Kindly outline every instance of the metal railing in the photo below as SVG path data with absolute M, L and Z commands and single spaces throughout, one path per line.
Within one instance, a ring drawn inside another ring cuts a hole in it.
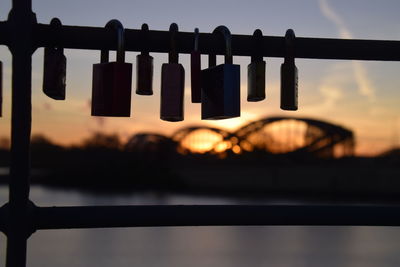
M 12 0 L 13 6 L 7 21 L 0 22 L 0 44 L 8 46 L 12 54 L 12 104 L 11 137 L 11 159 L 9 189 L 9 202 L 0 209 L 0 230 L 7 235 L 7 250 L 6 267 L 21 267 L 26 265 L 27 238 L 37 230 L 50 229 L 152 226 L 261 225 L 375 225 L 400 226 L 400 206 L 394 205 L 381 206 L 377 205 L 295 205 L 240 205 L 216 206 L 212 205 L 184 206 L 126 206 L 82 207 L 37 207 L 29 199 L 31 112 L 31 94 L 32 54 L 38 48 L 57 44 L 69 49 L 116 49 L 115 36 L 104 28 L 69 26 L 61 26 L 57 35 L 53 35 L 50 25 L 37 23 L 31 0 Z M 349 40 L 297 37 L 296 42 L 295 58 L 366 60 L 400 61 L 400 41 L 366 40 Z M 149 31 L 146 43 L 140 38 L 140 30 L 125 29 L 125 51 L 139 51 L 145 45 L 149 52 L 167 53 L 169 49 L 170 36 L 168 31 Z M 262 36 L 263 43 L 261 54 L 265 57 L 284 57 L 284 37 Z M 199 51 L 203 54 L 224 54 L 223 44 L 217 42 L 210 33 L 199 33 Z M 236 56 L 250 56 L 252 47 L 252 35 L 238 35 L 232 34 L 232 54 Z M 177 32 L 176 37 L 177 53 L 188 53 L 192 51 L 193 33 Z

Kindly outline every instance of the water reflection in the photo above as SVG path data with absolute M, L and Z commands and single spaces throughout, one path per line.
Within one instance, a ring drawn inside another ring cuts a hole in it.
M 386 227 L 275 227 L 186 227 L 76 230 L 50 230 L 37 232 L 29 239 L 28 266 L 69 266 L 79 267 L 94 266 L 134 266 L 199 267 L 209 266 L 213 267 L 272 266 L 317 266 L 361 266 L 365 267 L 380 266 L 400 266 L 398 247 L 400 240 L 400 229 Z M 232 204 L 237 202 L 227 199 L 208 198 L 144 194 L 139 195 L 99 196 L 83 194 L 73 191 L 56 191 L 34 186 L 31 193 L 33 200 L 40 205 L 88 205 L 153 204 Z M 4 266 L 5 240 L 3 234 L 0 239 L 0 266 Z M 7 192 L 3 186 L 0 190 L 0 202 L 5 203 Z

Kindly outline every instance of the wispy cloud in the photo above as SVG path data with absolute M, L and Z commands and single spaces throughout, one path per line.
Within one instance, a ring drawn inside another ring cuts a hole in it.
M 100 128 L 104 128 L 106 125 L 106 117 L 102 117 L 96 116 L 92 118 L 96 121 L 98 127 Z
M 330 6 L 327 0 L 319 0 L 319 6 L 322 13 L 326 18 L 335 24 L 339 31 L 340 37 L 349 39 L 353 38 L 352 35 L 345 25 L 344 21 L 342 19 Z
M 348 87 L 350 75 L 348 75 L 350 69 L 351 73 L 351 65 L 346 64 L 348 63 L 338 61 L 329 66 L 327 72 L 330 75 L 322 75 L 320 82 L 317 86 L 321 96 L 322 96 L 322 100 L 312 103 L 312 105 L 302 107 L 302 111 L 315 113 L 318 114 L 329 114 L 334 112 L 340 102 L 345 96 L 345 91 L 344 89 L 347 85 Z
M 372 83 L 368 77 L 367 71 L 364 65 L 360 62 L 356 61 L 352 61 L 352 66 L 354 74 L 354 78 L 357 84 L 358 88 L 358 92 L 362 95 L 366 97 L 372 102 L 376 99 L 375 93 L 375 89 L 372 84 Z M 328 0 L 319 0 L 319 5 L 321 13 L 330 21 L 336 26 L 339 33 L 341 37 L 349 39 L 354 38 L 350 31 L 347 27 L 343 19 L 337 14 L 333 8 L 329 5 Z
M 47 111 L 49 111 L 53 110 L 53 108 L 51 104 L 47 102 L 46 102 L 44 103 L 43 104 L 43 109 Z
M 366 68 L 363 66 L 361 62 L 353 61 L 352 62 L 353 68 L 355 76 L 356 81 L 358 85 L 358 89 L 360 94 L 367 97 L 373 103 L 376 99 L 375 92 L 375 88 L 373 87 L 371 82 L 368 76 Z

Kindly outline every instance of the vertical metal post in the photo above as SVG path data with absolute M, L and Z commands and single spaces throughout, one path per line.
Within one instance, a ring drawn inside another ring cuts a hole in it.
M 12 6 L 13 10 L 19 10 L 17 11 L 22 12 L 31 13 L 32 11 L 32 1 L 30 0 L 12 0 Z
M 31 113 L 31 87 L 32 55 L 33 51 L 32 44 L 32 30 L 36 20 L 35 14 L 32 11 L 32 4 L 31 0 L 13 0 L 13 7 L 9 15 L 8 21 L 11 27 L 11 41 L 9 45 L 12 55 L 12 109 L 11 132 L 11 158 L 9 192 L 9 220 L 7 232 L 7 252 L 6 267 L 24 267 L 26 263 L 27 239 L 30 235 L 29 228 L 30 223 L 28 214 L 29 198 L 30 155 Z

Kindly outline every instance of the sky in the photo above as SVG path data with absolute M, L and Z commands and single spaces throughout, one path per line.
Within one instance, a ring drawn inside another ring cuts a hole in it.
M 356 152 L 361 155 L 375 155 L 399 144 L 400 130 L 400 89 L 400 62 L 296 59 L 296 65 L 299 71 L 299 111 L 282 111 L 279 107 L 281 58 L 265 58 L 267 65 L 267 99 L 261 102 L 247 102 L 247 67 L 250 57 L 234 57 L 234 63 L 241 65 L 241 117 L 227 120 L 201 121 L 200 104 L 190 103 L 190 66 L 189 55 L 180 55 L 180 61 L 186 69 L 185 88 L 185 120 L 181 122 L 166 122 L 159 119 L 161 65 L 167 61 L 167 55 L 152 53 L 154 60 L 154 96 L 141 96 L 134 94 L 136 78 L 133 74 L 132 109 L 130 118 L 90 117 L 92 65 L 100 61 L 100 51 L 64 49 L 67 60 L 66 101 L 56 101 L 45 96 L 42 91 L 43 61 L 43 47 L 34 52 L 32 83 L 33 99 L 33 134 L 43 133 L 54 142 L 65 145 L 76 144 L 95 132 L 116 133 L 125 139 L 137 132 L 159 132 L 169 135 L 182 127 L 193 125 L 207 125 L 232 130 L 248 122 L 269 116 L 277 115 L 307 117 L 329 121 L 353 130 L 356 137 Z M 96 26 L 101 28 L 111 19 L 119 19 L 126 28 L 139 29 L 144 22 L 153 30 L 168 30 L 170 23 L 177 23 L 180 31 L 192 32 L 196 26 L 203 32 L 211 32 L 219 25 L 226 25 L 233 34 L 251 34 L 259 27 L 264 35 L 283 36 L 287 29 L 292 28 L 298 37 L 342 38 L 400 40 L 400 0 L 305 0 L 237 1 L 231 0 L 173 1 L 89 0 L 82 1 L 74 0 L 33 0 L 33 8 L 39 23 L 49 23 L 53 17 L 58 17 L 64 25 Z M 0 59 L 3 63 L 3 116 L 0 120 L 0 137 L 10 137 L 11 71 L 11 57 L 7 47 L 0 47 Z M 11 1 L 0 1 L 0 19 L 5 21 L 11 6 Z M 137 53 L 128 52 L 125 59 L 135 65 Z M 207 58 L 204 54 L 201 65 L 206 68 Z M 222 57 L 218 57 L 218 63 L 222 62 Z

